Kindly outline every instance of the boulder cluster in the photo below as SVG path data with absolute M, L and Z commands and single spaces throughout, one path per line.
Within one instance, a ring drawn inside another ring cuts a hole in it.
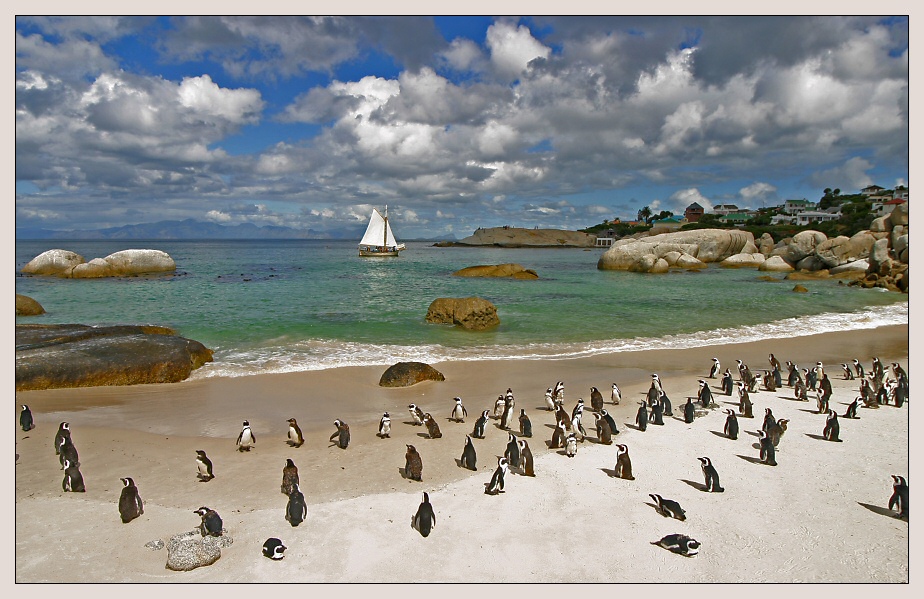
M 174 261 L 166 252 L 149 249 L 131 249 L 119 251 L 102 258 L 94 258 L 87 262 L 83 256 L 71 251 L 59 249 L 51 249 L 32 259 L 21 271 L 25 274 L 55 276 L 66 278 L 99 278 L 173 272 L 177 269 Z
M 789 272 L 802 271 L 818 276 L 853 276 L 856 280 L 849 284 L 867 287 L 879 287 L 907 293 L 909 252 L 907 207 L 903 205 L 895 208 L 891 214 L 875 219 L 868 230 L 859 232 L 851 237 L 841 236 L 830 238 L 820 231 L 806 230 L 775 244 L 768 232 L 756 240 L 750 232 L 738 230 L 709 229 L 686 231 L 619 240 L 603 254 L 598 262 L 598 269 L 654 273 L 668 272 L 672 268 L 701 269 L 711 262 L 717 262 L 724 267 L 748 267 L 771 272 Z

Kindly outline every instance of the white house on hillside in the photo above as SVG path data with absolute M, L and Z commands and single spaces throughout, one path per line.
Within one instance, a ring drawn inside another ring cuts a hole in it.
M 806 225 L 815 222 L 822 222 L 838 220 L 841 216 L 841 212 L 804 211 L 795 215 L 795 224 L 800 225 Z
M 783 212 L 790 215 L 794 215 L 807 210 L 812 210 L 816 207 L 816 203 L 804 199 L 794 199 L 786 200 L 783 207 Z

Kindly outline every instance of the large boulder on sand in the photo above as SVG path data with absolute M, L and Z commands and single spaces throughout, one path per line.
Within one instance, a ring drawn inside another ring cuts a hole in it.
M 454 324 L 470 330 L 481 330 L 493 327 L 500 323 L 496 308 L 491 302 L 477 297 L 469 297 L 467 298 L 438 298 L 432 302 L 428 309 L 426 317 L 427 322 L 439 324 Z
M 221 557 L 221 548 L 230 546 L 233 542 L 231 538 L 224 534 L 220 536 L 203 536 L 197 531 L 192 531 L 185 533 L 177 534 L 170 538 L 166 545 L 167 549 L 167 557 L 166 568 L 175 571 L 189 571 L 199 567 L 211 565 Z
M 59 249 L 53 249 L 44 252 L 34 258 L 22 268 L 24 274 L 44 275 L 63 276 L 76 266 L 85 262 L 84 257 L 71 251 Z
M 769 233 L 765 232 L 761 236 L 756 242 L 760 253 L 765 257 L 769 256 L 774 248 L 775 244 L 772 237 Z
M 444 375 L 429 365 L 421 362 L 399 362 L 386 370 L 382 375 L 380 379 L 379 386 L 386 387 L 405 387 L 413 385 L 426 380 L 441 381 L 445 380 Z
M 889 241 L 886 237 L 876 241 L 870 253 L 868 260 L 869 264 L 869 268 L 868 272 L 877 274 L 881 276 L 887 275 L 891 272 L 892 262 L 889 252 Z
M 509 277 L 519 279 L 539 279 L 538 275 L 534 270 L 525 268 L 519 264 L 509 263 L 495 265 L 481 265 L 464 268 L 453 273 L 453 276 L 468 277 Z
M 656 259 L 663 258 L 671 251 L 689 255 L 704 263 L 715 262 L 741 252 L 748 243 L 753 244 L 753 235 L 749 232 L 737 230 L 709 229 L 703 229 L 660 234 L 640 239 L 622 239 L 614 243 L 598 260 L 598 270 L 635 270 L 641 266 L 637 264 L 644 255 L 653 255 Z
M 859 259 L 868 257 L 870 251 L 876 239 L 864 230 L 851 237 L 840 236 L 826 240 L 816 246 L 815 254 L 829 269 Z
M 212 351 L 196 341 L 177 336 L 174 331 L 165 327 L 129 325 L 97 327 L 75 324 L 51 325 L 21 324 L 16 326 L 15 353 L 16 391 L 22 390 L 174 382 L 185 380 L 193 370 L 212 360 Z
M 16 306 L 16 316 L 32 316 L 46 313 L 41 304 L 32 298 L 21 294 L 15 294 Z
M 814 253 L 816 246 L 827 240 L 827 236 L 821 232 L 813 230 L 806 230 L 798 233 L 794 236 L 786 243 L 778 247 L 771 252 L 771 256 L 779 256 L 791 265 L 794 265 L 806 257 Z

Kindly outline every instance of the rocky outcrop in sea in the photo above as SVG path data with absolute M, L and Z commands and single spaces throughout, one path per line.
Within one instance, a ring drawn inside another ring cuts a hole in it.
M 667 272 L 671 266 L 668 257 L 669 255 L 676 265 L 683 268 L 702 268 L 708 263 L 717 262 L 739 253 L 752 253 L 758 251 L 751 233 L 738 230 L 712 229 L 703 229 L 660 234 L 643 238 L 618 240 L 598 259 L 598 270 L 627 270 L 635 272 Z
M 466 298 L 438 298 L 432 302 L 428 309 L 426 317 L 427 322 L 439 324 L 454 324 L 469 330 L 482 330 L 496 326 L 500 324 L 496 307 L 490 301 L 476 297 L 468 297 Z
M 57 388 L 175 382 L 185 380 L 193 370 L 212 360 L 212 351 L 199 342 L 178 336 L 172 329 L 157 326 L 129 325 L 95 327 L 77 324 L 50 325 L 16 324 L 16 391 Z
M 481 228 L 475 231 L 472 235 L 451 244 L 458 246 L 492 246 L 513 248 L 527 247 L 594 247 L 596 240 L 596 235 L 575 231 L 552 229 L 532 229 L 509 227 L 494 227 L 492 228 Z
M 102 258 L 94 258 L 87 262 L 83 256 L 71 251 L 59 249 L 53 249 L 42 253 L 31 260 L 22 270 L 23 274 L 54 276 L 66 278 L 95 278 L 144 275 L 171 272 L 175 272 L 176 265 L 173 259 L 164 251 L 149 249 L 131 249 L 119 251 Z
M 16 294 L 16 316 L 32 316 L 44 314 L 46 312 L 39 302 L 28 296 Z
M 507 263 L 496 265 L 481 265 L 464 268 L 453 273 L 453 276 L 466 277 L 508 277 L 518 279 L 538 279 L 539 277 L 535 270 L 527 269 L 521 265 L 512 263 Z

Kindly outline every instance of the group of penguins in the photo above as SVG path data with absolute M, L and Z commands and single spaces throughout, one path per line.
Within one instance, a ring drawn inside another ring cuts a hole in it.
M 494 411 L 484 410 L 476 420 L 471 434 L 466 435 L 460 466 L 476 471 L 476 455 L 473 439 L 483 439 L 490 418 L 499 419 L 498 428 L 508 432 L 508 443 L 483 493 L 490 495 L 503 493 L 508 470 L 515 467 L 521 475 L 535 476 L 532 452 L 525 438 L 532 438 L 532 425 L 525 409 L 521 408 L 517 420 L 520 438 L 510 431 L 515 417 L 515 398 L 510 388 L 495 401 Z M 856 420 L 858 405 L 873 409 L 891 403 L 900 408 L 908 399 L 908 375 L 898 363 L 891 363 L 892 377 L 888 377 L 882 363 L 874 357 L 869 374 L 855 358 L 852 365 L 842 364 L 844 380 L 860 380 L 859 394 L 841 417 Z M 728 397 L 736 390 L 739 402 L 738 414 L 727 408 L 724 436 L 735 441 L 739 431 L 737 416 L 753 419 L 753 407 L 749 395 L 762 383 L 767 392 L 782 387 L 782 364 L 770 353 L 770 368 L 758 377 L 741 360 L 737 360 L 739 379 L 736 383 L 728 368 L 720 375 L 720 361 L 715 357 L 708 378 L 721 378 L 720 389 Z M 818 414 L 827 414 L 822 438 L 841 442 L 837 414 L 829 405 L 833 387 L 821 361 L 809 370 L 787 361 L 787 385 L 793 388 L 797 400 L 808 401 L 809 392 L 814 392 Z M 554 413 L 556 424 L 548 448 L 564 448 L 566 457 L 573 458 L 587 434 L 582 422 L 585 402 L 580 397 L 570 414 L 564 408 L 564 382 L 558 381 L 545 393 L 546 409 Z M 54 438 L 54 448 L 64 472 L 62 487 L 65 492 L 86 491 L 69 422 L 61 422 Z M 648 425 L 664 425 L 663 416 L 673 416 L 670 400 L 663 388 L 659 375 L 654 373 L 646 400 L 641 401 L 635 420 L 635 429 L 646 432 Z M 283 468 L 281 492 L 288 497 L 285 518 L 294 528 L 307 518 L 307 504 L 299 486 L 298 468 L 290 457 Z M 788 419 L 776 419 L 768 407 L 759 433 L 760 463 L 776 466 L 775 450 L 787 428 Z M 609 445 L 619 432 L 615 421 L 604 407 L 604 397 L 596 387 L 591 387 L 590 399 L 598 443 Z M 132 477 L 121 478 L 123 485 L 118 506 L 123 524 L 143 515 L 143 503 Z M 701 544 L 685 534 L 672 534 L 652 543 L 689 558 L 697 554 Z M 892 475 L 893 493 L 888 502 L 888 510 L 896 509 L 898 518 L 908 520 L 908 483 L 904 476 Z M 436 524 L 436 515 L 426 492 L 410 525 L 426 538 Z M 222 536 L 223 520 L 215 510 L 204 506 L 192 511 L 201 517 L 199 529 L 202 536 Z M 414 425 L 426 426 L 430 439 L 443 437 L 435 418 L 413 403 L 407 406 Z M 407 444 L 404 476 L 411 480 L 422 481 L 423 461 L 415 446 Z M 679 502 L 649 493 L 659 514 L 682 521 L 687 518 Z M 627 444 L 616 444 L 615 477 L 634 481 Z M 699 457 L 707 492 L 723 492 L 717 471 L 708 457 Z M 196 450 L 197 477 L 204 483 L 214 478 L 212 462 L 203 450 Z M 343 450 L 351 443 L 348 423 L 338 419 L 329 441 Z M 245 420 L 235 443 L 240 452 L 250 451 L 257 441 L 249 422 Z M 263 545 L 263 555 L 275 561 L 283 558 L 286 547 L 280 539 L 272 536 Z M 705 409 L 716 406 L 707 380 L 699 379 L 698 404 Z M 287 439 L 291 447 L 300 447 L 305 440 L 295 418 L 290 418 Z M 457 396 L 448 420 L 461 424 L 469 414 Z M 23 404 L 19 422 L 24 432 L 35 427 L 30 407 Z M 388 411 L 380 419 L 377 436 L 390 439 L 391 421 Z M 694 398 L 688 397 L 683 409 L 684 421 L 691 424 L 696 417 Z M 610 401 L 617 406 L 622 398 L 618 385 L 613 382 Z

